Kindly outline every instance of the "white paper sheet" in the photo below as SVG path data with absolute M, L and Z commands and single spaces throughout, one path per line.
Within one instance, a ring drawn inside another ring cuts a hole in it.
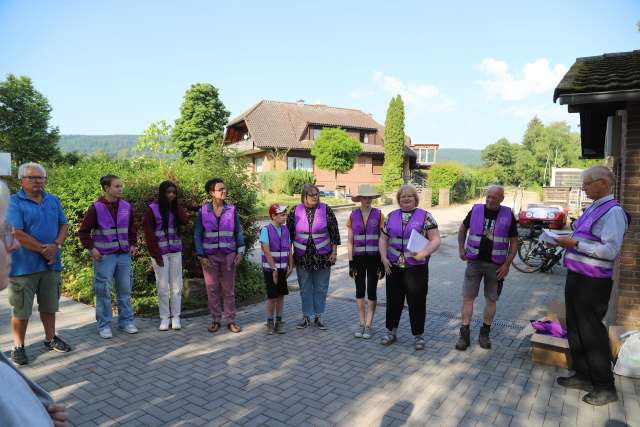
M 555 238 L 560 237 L 559 234 L 556 233 L 548 229 L 545 229 L 539 237 L 539 241 L 545 243 L 551 244 L 553 245 L 557 245 Z
M 429 240 L 415 230 L 412 230 L 407 246 L 407 247 L 410 252 L 419 252 L 425 249 L 429 242 Z

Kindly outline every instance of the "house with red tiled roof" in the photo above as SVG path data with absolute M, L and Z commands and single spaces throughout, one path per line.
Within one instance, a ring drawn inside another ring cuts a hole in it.
M 227 126 L 224 139 L 225 146 L 236 150 L 250 159 L 250 167 L 257 173 L 274 170 L 303 169 L 314 172 L 316 182 L 323 190 L 334 190 L 334 172 L 318 169 L 310 152 L 316 138 L 323 128 L 336 127 L 343 129 L 353 138 L 361 142 L 362 152 L 352 170 L 344 174 L 338 174 L 338 187 L 342 187 L 348 192 L 355 192 L 359 184 L 366 183 L 375 185 L 381 183 L 382 171 L 384 160 L 384 126 L 374 120 L 371 115 L 360 110 L 335 107 L 317 104 L 306 104 L 302 101 L 294 102 L 286 102 L 262 100 L 231 120 Z M 405 141 L 405 152 L 404 173 L 408 178 L 410 168 L 416 162 L 416 153 L 410 149 L 411 140 L 408 136 Z

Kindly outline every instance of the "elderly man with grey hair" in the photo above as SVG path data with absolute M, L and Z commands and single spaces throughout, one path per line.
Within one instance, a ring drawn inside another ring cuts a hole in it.
M 497 301 L 501 293 L 503 282 L 508 274 L 510 266 L 517 252 L 517 223 L 512 211 L 509 207 L 501 206 L 504 196 L 504 188 L 498 185 L 494 185 L 488 188 L 486 199 L 486 204 L 475 204 L 459 228 L 458 234 L 459 254 L 460 258 L 467 263 L 462 293 L 463 300 L 462 313 L 462 324 L 460 330 L 460 336 L 455 346 L 456 350 L 465 351 L 470 345 L 470 326 L 475 298 L 478 296 L 480 283 L 484 277 L 484 287 L 485 305 L 483 319 L 484 323 L 479 332 L 479 344 L 482 349 L 491 349 L 490 328 L 496 312 Z
M 34 297 L 37 296 L 38 308 L 45 333 L 44 347 L 50 351 L 67 352 L 71 350 L 70 346 L 55 334 L 55 316 L 58 311 L 61 281 L 60 274 L 61 268 L 60 249 L 67 236 L 68 222 L 58 197 L 44 191 L 47 175 L 43 166 L 36 163 L 25 163 L 19 167 L 18 173 L 21 189 L 11 197 L 11 201 L 7 214 L 7 222 L 15 228 L 15 236 L 22 246 L 13 253 L 10 274 L 9 301 L 13 309 L 12 316 L 12 328 L 14 345 L 11 355 L 13 362 L 20 365 L 28 364 L 28 359 L 24 346 L 28 321 L 32 313 Z
M 617 401 L 618 399 L 611 367 L 611 351 L 606 327 L 602 322 L 607 311 L 613 283 L 612 278 L 615 261 L 619 256 L 624 236 L 630 221 L 630 216 L 622 207 L 612 194 L 615 178 L 612 172 L 604 166 L 593 166 L 582 173 L 582 188 L 593 202 L 573 225 L 573 232 L 570 237 L 566 236 L 556 238 L 557 244 L 565 249 L 564 264 L 568 271 L 565 286 L 565 300 L 567 331 L 574 375 L 557 379 L 558 384 L 564 387 L 589 391 L 583 398 L 584 402 L 598 406 Z

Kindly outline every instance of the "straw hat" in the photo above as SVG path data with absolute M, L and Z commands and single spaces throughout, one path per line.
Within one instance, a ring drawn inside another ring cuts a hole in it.
M 379 193 L 372 185 L 368 184 L 359 184 L 357 194 L 351 197 L 353 202 L 359 202 L 361 197 L 367 197 L 376 198 L 381 197 Z

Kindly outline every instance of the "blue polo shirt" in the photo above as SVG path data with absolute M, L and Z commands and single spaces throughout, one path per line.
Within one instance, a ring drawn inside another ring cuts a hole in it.
M 21 188 L 19 191 L 11 196 L 6 221 L 17 229 L 21 230 L 44 244 L 54 243 L 58 235 L 60 224 L 69 224 L 59 200 L 56 196 L 42 192 L 42 199 L 39 204 L 28 198 Z M 60 250 L 57 254 L 55 262 L 50 266 L 40 253 L 21 247 L 12 254 L 12 261 L 10 277 L 14 277 L 52 270 L 61 271 Z

